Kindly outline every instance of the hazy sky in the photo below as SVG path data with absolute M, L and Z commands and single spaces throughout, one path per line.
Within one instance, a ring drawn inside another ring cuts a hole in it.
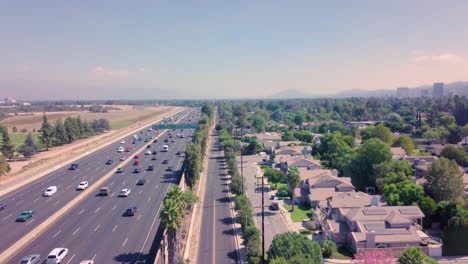
M 401 86 L 415 86 L 439 81 L 448 82 L 468 79 L 468 0 L 437 1 L 418 0 L 364 1 L 353 0 L 331 1 L 229 1 L 155 1 L 82 0 L 76 1 L 2 1 L 0 9 L 0 97 L 9 96 L 25 99 L 165 98 L 174 96 L 215 98 L 263 96 L 290 89 L 317 94 L 324 94 L 351 89 L 391 89 Z

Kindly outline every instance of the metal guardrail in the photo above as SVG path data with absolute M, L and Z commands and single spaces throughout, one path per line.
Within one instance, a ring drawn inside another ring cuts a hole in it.
M 152 129 L 194 129 L 198 128 L 198 123 L 192 123 L 190 124 L 154 124 L 152 125 Z

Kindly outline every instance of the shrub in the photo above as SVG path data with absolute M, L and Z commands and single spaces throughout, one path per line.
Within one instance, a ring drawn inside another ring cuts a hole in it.
M 335 253 L 337 252 L 337 247 L 335 242 L 331 240 L 323 240 L 320 244 L 320 245 L 322 249 L 322 253 L 323 257 L 329 258 L 330 257 Z
M 317 229 L 316 224 L 314 221 L 307 221 L 305 225 L 305 227 L 309 230 L 313 231 Z

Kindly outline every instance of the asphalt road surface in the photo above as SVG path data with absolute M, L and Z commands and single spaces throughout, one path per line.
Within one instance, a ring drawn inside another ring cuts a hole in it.
M 193 131 L 184 130 L 185 138 L 175 138 L 175 143 L 163 143 L 168 134 L 161 136 L 157 143 L 152 143 L 150 150 L 156 150 L 157 161 L 151 160 L 153 155 L 139 155 L 141 173 L 132 173 L 134 166 L 130 163 L 123 167 L 124 172 L 115 174 L 104 185 L 110 186 L 113 195 L 107 197 L 89 196 L 72 209 L 68 214 L 13 258 L 11 262 L 16 263 L 24 256 L 30 254 L 40 254 L 43 260 L 54 247 L 67 247 L 71 251 L 62 263 L 77 263 L 84 259 L 94 259 L 98 263 L 136 263 L 137 258 L 144 263 L 159 223 L 155 220 L 166 190 L 178 177 L 184 159 L 175 155 L 176 151 L 183 151 Z M 0 230 L 2 234 L 0 250 L 5 249 L 39 224 L 50 215 L 81 193 L 75 189 L 79 182 L 85 180 L 91 184 L 110 171 L 115 171 L 119 164 L 121 155 L 131 159 L 135 154 L 135 150 L 146 144 L 143 140 L 132 144 L 132 137 L 127 137 L 124 144 L 120 144 L 120 140 L 77 161 L 80 165 L 77 170 L 60 169 L 1 198 L 8 206 L 0 215 Z M 36 214 L 24 223 L 13 222 L 22 210 L 35 210 Z M 49 185 L 56 185 L 59 191 L 50 198 L 42 197 L 43 192 Z M 138 207 L 138 213 L 133 217 L 121 217 L 126 208 L 134 205 Z M 131 188 L 130 197 L 122 198 L 115 197 L 122 188 Z M 116 148 L 121 145 L 125 148 L 129 146 L 134 149 L 130 152 L 117 153 Z M 140 135 L 144 138 L 157 134 L 144 128 Z M 136 180 L 146 177 L 147 183 L 142 186 L 136 186 Z M 165 144 L 169 144 L 169 152 L 160 151 Z M 154 171 L 145 171 L 150 164 L 155 166 Z M 165 171 L 169 165 L 175 167 L 173 172 Z M 109 159 L 113 160 L 112 166 L 104 163 Z M 164 159 L 168 160 L 170 164 L 161 164 Z M 181 113 L 177 116 L 182 116 L 186 113 Z
M 228 186 L 227 182 L 228 178 L 225 167 L 225 161 L 223 152 L 219 150 L 219 144 L 218 135 L 212 135 L 212 144 L 208 149 L 207 182 L 203 204 L 203 212 L 199 243 L 198 255 L 198 259 L 197 263 L 209 264 L 224 263 L 222 264 L 238 263 L 238 253 L 236 249 L 235 238 L 235 231 L 232 224 L 235 219 L 231 218 L 228 193 Z

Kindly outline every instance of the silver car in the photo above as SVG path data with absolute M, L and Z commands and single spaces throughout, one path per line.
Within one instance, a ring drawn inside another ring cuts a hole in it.
M 36 254 L 33 255 L 29 255 L 21 259 L 20 264 L 30 264 L 39 263 L 40 257 L 40 255 Z

